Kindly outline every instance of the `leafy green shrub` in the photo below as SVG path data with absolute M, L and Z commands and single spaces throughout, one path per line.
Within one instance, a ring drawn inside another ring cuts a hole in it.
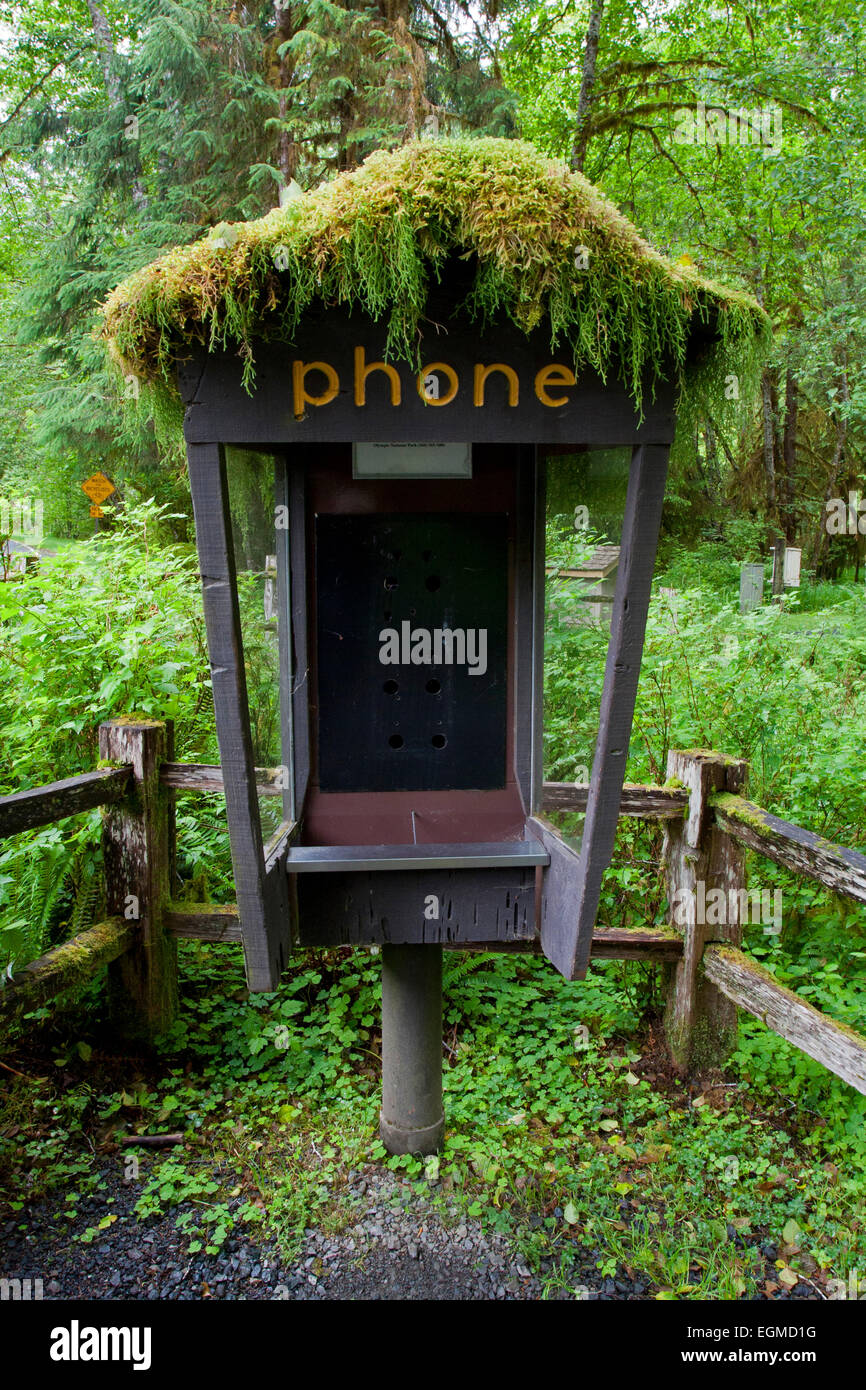
M 708 545 L 668 566 L 651 602 L 627 773 L 629 781 L 663 782 L 669 750 L 701 746 L 749 761 L 749 798 L 786 818 L 852 848 L 866 841 L 866 599 L 845 586 L 820 585 L 827 607 L 814 615 L 798 613 L 796 596 L 741 617 L 736 601 L 736 565 L 728 563 L 719 547 Z M 866 1033 L 866 913 L 854 904 L 835 901 L 816 884 L 784 872 L 762 856 L 748 856 L 749 886 L 782 891 L 784 925 L 781 937 L 768 940 L 759 927 L 752 929 L 746 947 L 784 982 L 829 1015 Z M 734 1066 L 757 1092 L 776 1104 L 782 1092 L 821 1119 L 811 1142 L 835 1153 L 863 1154 L 862 1103 L 843 1083 L 755 1021 L 744 1017 Z M 565 779 L 587 761 L 588 740 L 594 740 L 606 652 L 606 633 L 554 624 L 547 628 L 545 660 L 545 755 L 547 776 Z M 614 859 L 604 879 L 598 920 L 605 925 L 647 925 L 668 920 L 668 911 L 658 867 L 662 836 L 656 827 L 621 822 Z M 622 965 L 622 985 L 639 1008 L 659 1004 L 657 972 Z
M 43 560 L 39 572 L 3 586 L 0 595 L 0 790 L 6 794 L 93 769 L 98 761 L 98 726 L 102 720 L 132 713 L 175 720 L 176 756 L 189 761 L 218 762 L 200 588 L 194 549 L 163 542 L 166 508 L 147 503 L 129 509 L 114 529 Z M 5 841 L 0 856 L 0 963 L 14 958 L 19 965 L 96 917 L 102 909 L 98 811 Z M 207 850 L 200 846 L 200 857 L 228 865 L 225 826 L 212 815 Z

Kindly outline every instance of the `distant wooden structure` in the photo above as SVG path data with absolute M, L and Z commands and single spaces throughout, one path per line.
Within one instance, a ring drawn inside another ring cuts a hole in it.
M 764 578 L 764 568 L 763 563 L 745 563 L 741 565 L 740 576 L 739 611 L 742 616 L 762 605 L 763 598 Z
M 783 577 L 784 587 L 798 587 L 800 583 L 801 561 L 802 552 L 800 548 L 794 547 L 786 547 L 784 554 Z
M 611 620 L 621 548 L 617 545 L 604 545 L 597 547 L 581 567 L 558 569 L 554 567 L 546 567 L 547 576 L 569 581 L 568 589 L 585 607 L 584 612 L 578 611 L 564 621 L 578 625 L 609 625 Z
M 775 596 L 781 595 L 785 588 L 794 588 L 799 586 L 800 582 L 801 558 L 802 553 L 800 548 L 788 547 L 783 537 L 779 537 L 776 543 L 771 549 L 773 563 L 772 584 L 772 591 Z

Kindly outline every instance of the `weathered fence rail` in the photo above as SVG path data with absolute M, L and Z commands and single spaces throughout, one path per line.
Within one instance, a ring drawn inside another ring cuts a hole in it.
M 689 802 L 689 792 L 676 788 L 640 786 L 626 784 L 622 790 L 619 815 L 641 819 L 660 820 L 681 818 Z M 559 811 L 572 812 L 582 812 L 586 810 L 589 788 L 575 784 L 546 782 L 543 786 L 542 810 L 547 813 Z
M 834 844 L 814 833 L 787 822 L 737 796 L 720 795 L 710 798 L 715 822 L 723 831 L 748 848 L 761 854 L 793 872 L 816 880 L 832 891 L 866 904 L 866 855 Z
M 136 923 L 118 918 L 110 918 L 87 929 L 21 969 L 11 980 L 7 979 L 0 995 L 0 1002 L 7 1012 L 33 1009 L 80 983 L 85 983 L 104 966 L 113 962 L 133 947 Z
M 770 971 L 738 950 L 711 943 L 706 949 L 703 968 L 707 977 L 734 1002 L 760 1019 L 774 1032 L 783 1037 L 846 1081 L 860 1092 L 866 1094 L 866 1041 L 853 1030 L 830 1019 L 777 981 Z
M 183 791 L 223 792 L 224 788 L 222 770 L 219 765 L 187 764 L 166 761 L 162 766 L 160 772 L 160 779 L 164 786 Z M 284 790 L 274 769 L 255 768 L 258 794 L 281 796 Z
M 0 839 L 28 830 L 36 828 L 97 807 L 122 801 L 126 795 L 131 775 L 130 768 L 112 768 L 79 775 L 34 789 L 30 789 L 0 798 Z
M 109 968 L 109 1010 L 118 1030 L 131 1039 L 148 1040 L 168 1026 L 176 1014 L 176 940 L 164 930 L 163 913 L 169 896 L 170 868 L 174 851 L 174 825 L 170 791 L 160 783 L 159 770 L 172 754 L 172 726 L 162 721 L 130 718 L 108 721 L 99 727 L 99 752 L 107 767 L 44 787 L 0 798 L 0 835 L 6 836 L 97 807 L 103 807 L 102 844 L 108 919 L 57 947 L 3 981 L 0 1009 L 16 1011 L 76 987 L 107 964 Z
M 624 786 L 619 815 L 660 823 L 663 833 L 661 866 L 674 919 L 670 925 L 596 930 L 592 944 L 593 958 L 659 961 L 668 970 L 669 988 L 665 1025 L 671 1059 L 681 1071 L 722 1065 L 735 1043 L 738 1009 L 743 1009 L 866 1095 L 866 1039 L 807 1004 L 739 948 L 752 896 L 746 884 L 745 853 L 748 849 L 859 903 L 866 903 L 866 856 L 785 821 L 743 799 L 747 765 L 704 749 L 670 753 L 666 786 Z M 108 918 L 23 968 L 0 990 L 0 1010 L 35 1008 L 108 965 L 111 1013 L 126 1036 L 149 1038 L 163 1030 L 177 1013 L 176 944 L 180 938 L 229 943 L 242 940 L 237 904 L 175 903 L 170 896 L 174 850 L 173 796 L 178 792 L 223 792 L 221 767 L 172 761 L 172 727 L 155 720 L 114 720 L 100 727 L 100 754 L 110 767 L 0 799 L 0 838 L 102 806 Z M 551 781 L 543 786 L 542 810 L 547 813 L 586 811 L 588 787 Z M 537 942 L 459 944 L 452 949 L 540 953 Z M 257 768 L 259 795 L 282 795 L 279 769 Z M 263 850 L 271 859 L 298 828 L 283 822 Z M 725 911 L 712 917 L 701 909 L 713 893 Z
M 669 927 L 641 929 L 610 929 L 596 932 L 593 938 L 592 955 L 597 958 L 678 960 L 683 954 L 683 938 Z M 242 941 L 238 910 L 235 904 L 219 906 L 205 903 L 171 903 L 164 915 L 166 929 L 178 938 L 207 940 L 217 942 Z M 443 943 L 444 949 L 510 954 L 542 954 L 539 940 L 532 941 Z

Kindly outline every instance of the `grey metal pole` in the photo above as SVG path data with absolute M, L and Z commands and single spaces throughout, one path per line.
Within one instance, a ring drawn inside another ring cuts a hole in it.
M 443 1140 L 444 1124 L 442 1093 L 442 947 L 437 945 L 385 945 L 382 949 L 382 1042 L 383 1092 L 379 1135 L 390 1154 L 435 1153 Z

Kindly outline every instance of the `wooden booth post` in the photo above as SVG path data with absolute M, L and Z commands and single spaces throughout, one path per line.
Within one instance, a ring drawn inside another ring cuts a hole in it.
M 555 905 L 562 886 L 563 867 L 547 876 L 542 895 L 541 944 L 549 960 L 568 979 L 582 979 L 587 972 L 603 877 L 613 853 L 639 677 L 669 458 L 669 442 L 641 443 L 633 448 L 622 530 L 622 545 L 613 608 L 599 720 L 580 859 L 571 876 L 575 895 L 573 912 L 561 915 L 543 909 Z M 574 853 L 563 845 L 560 861 Z M 653 421 L 660 438 L 668 433 Z M 554 855 L 549 834 L 544 842 Z
M 160 783 L 160 764 L 172 757 L 172 726 L 161 721 L 129 718 L 104 722 L 99 729 L 100 758 L 133 768 L 131 788 L 126 800 L 105 810 L 103 822 L 103 850 L 108 913 L 136 925 L 136 943 L 109 967 L 110 1014 L 124 1035 L 147 1043 L 170 1026 L 177 1012 L 176 940 L 164 930 L 163 913 L 169 898 L 172 845 L 172 793 Z
M 708 799 L 713 792 L 742 790 L 747 775 L 747 764 L 699 750 L 669 753 L 667 768 L 668 782 L 675 778 L 689 790 L 690 800 L 685 819 L 665 821 L 663 859 L 673 923 L 684 935 L 684 954 L 673 970 L 664 1025 L 671 1057 L 678 1070 L 721 1067 L 737 1043 L 737 1007 L 703 976 L 700 966 L 707 941 L 721 941 L 740 946 L 745 890 L 744 850 L 713 823 Z
M 224 448 L 218 445 L 188 445 L 187 454 L 207 633 L 213 695 L 237 901 L 242 928 L 247 979 L 250 989 L 270 992 L 277 988 L 289 947 L 289 920 L 285 904 L 283 859 L 279 853 L 266 857 L 262 834 L 250 724 Z

